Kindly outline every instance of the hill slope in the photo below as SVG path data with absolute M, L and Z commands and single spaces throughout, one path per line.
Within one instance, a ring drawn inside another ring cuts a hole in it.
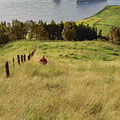
M 90 17 L 83 20 L 77 21 L 76 23 L 78 24 L 84 22 L 84 24 L 89 24 L 91 26 L 97 27 L 99 31 L 101 28 L 103 32 L 102 31 L 103 35 L 107 36 L 106 35 L 108 34 L 109 30 L 110 27 L 113 26 L 120 27 L 120 6 L 106 6 L 104 9 L 93 16 Z
M 120 83 L 120 52 L 119 54 L 120 46 L 115 45 L 103 42 L 95 41 L 73 42 L 51 42 L 37 42 L 38 48 L 34 56 L 30 62 L 27 62 L 20 66 L 16 64 L 14 70 L 11 66 L 10 71 L 11 76 L 8 80 L 4 74 L 0 77 L 0 119 L 3 120 L 66 120 L 108 120 L 120 120 Z M 4 62 L 7 60 L 11 61 L 11 58 L 16 56 L 18 54 L 30 53 L 37 41 L 17 41 L 0 47 L 0 66 L 4 65 Z M 48 64 L 45 66 L 39 65 L 38 61 L 44 54 L 48 60 Z

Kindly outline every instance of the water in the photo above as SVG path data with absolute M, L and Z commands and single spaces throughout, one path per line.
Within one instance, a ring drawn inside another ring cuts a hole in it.
M 40 20 L 40 19 L 49 23 L 51 20 L 55 20 L 55 22 L 66 21 L 76 21 L 82 19 L 83 19 L 92 15 L 104 8 L 107 4 L 113 5 L 113 4 L 117 5 L 120 4 L 120 0 L 113 0 L 102 2 L 96 2 L 90 3 L 86 2 L 84 3 L 76 4 L 76 0 L 0 0 L 0 21 L 5 21 L 10 22 L 14 19 L 17 19 L 22 21 L 33 20 L 37 21 Z

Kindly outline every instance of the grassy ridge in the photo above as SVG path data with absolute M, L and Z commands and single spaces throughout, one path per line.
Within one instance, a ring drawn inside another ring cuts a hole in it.
M 91 26 L 97 27 L 99 31 L 101 28 L 103 32 L 102 32 L 104 36 L 108 35 L 109 30 L 111 26 L 113 26 L 120 27 L 120 11 L 119 13 L 120 9 L 120 6 L 106 6 L 104 9 L 93 16 L 83 20 L 78 21 L 75 23 L 79 24 L 83 22 L 85 23 L 83 24 L 89 24 Z
M 5 75 L 0 77 L 0 119 L 3 120 L 66 120 L 112 120 L 120 120 L 120 93 L 119 95 L 120 87 L 120 52 L 119 54 L 120 47 L 115 45 L 104 42 L 95 41 L 73 42 L 62 42 L 64 41 L 56 42 L 51 42 L 48 41 L 44 42 L 37 42 L 38 48 L 33 59 L 30 62 L 24 63 L 20 68 L 17 64 L 15 68 L 16 69 L 10 68 L 11 78 L 6 79 Z M 11 60 L 11 57 L 15 56 L 19 53 L 20 54 L 29 52 L 37 41 L 17 41 L 5 45 L 0 48 L 1 63 L 0 66 L 2 66 L 6 59 Z M 45 66 L 39 65 L 38 61 L 44 54 L 48 60 L 48 64 Z

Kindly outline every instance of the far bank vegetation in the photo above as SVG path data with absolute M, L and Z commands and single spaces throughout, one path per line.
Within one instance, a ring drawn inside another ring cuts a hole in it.
M 1 22 L 0 27 L 0 44 L 2 44 L 6 43 L 10 41 L 13 41 L 23 39 L 29 39 L 46 40 L 53 40 L 51 41 L 58 40 L 76 41 L 92 40 L 100 38 L 101 39 L 106 39 L 106 40 L 110 39 L 110 42 L 117 44 L 119 44 L 120 42 L 120 29 L 116 27 L 112 27 L 109 32 L 109 36 L 107 37 L 102 36 L 102 30 L 98 31 L 97 32 L 97 28 L 91 27 L 89 25 L 85 25 L 82 23 L 78 25 L 77 26 L 75 22 L 64 22 L 66 23 L 61 22 L 57 24 L 52 20 L 51 23 L 47 24 L 47 23 L 40 20 L 39 22 L 32 21 L 32 20 L 24 22 L 19 21 L 17 20 L 13 20 L 11 23 Z

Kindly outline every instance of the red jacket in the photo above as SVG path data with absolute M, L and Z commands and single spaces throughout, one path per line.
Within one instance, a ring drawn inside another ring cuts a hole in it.
M 43 58 L 39 60 L 39 63 L 46 64 L 47 64 L 47 60 L 44 58 Z

